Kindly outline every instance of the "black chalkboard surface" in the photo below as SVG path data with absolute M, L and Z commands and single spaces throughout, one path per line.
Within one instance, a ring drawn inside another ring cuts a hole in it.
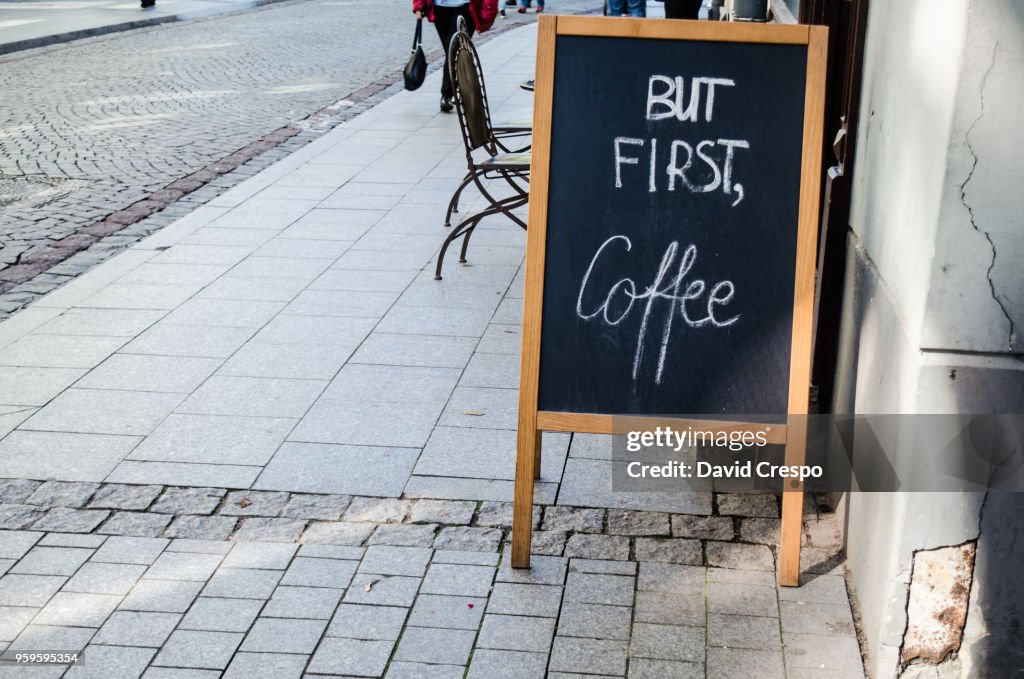
M 617 414 L 785 414 L 787 408 L 807 52 L 807 45 L 751 44 L 582 36 L 560 36 L 555 53 L 539 393 L 539 410 Z

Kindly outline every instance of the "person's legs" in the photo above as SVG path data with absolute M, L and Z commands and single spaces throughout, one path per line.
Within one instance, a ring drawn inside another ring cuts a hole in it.
M 646 17 L 646 0 L 627 0 L 628 15 L 631 17 Z
M 443 70 L 443 75 L 441 91 L 442 101 L 442 110 L 451 111 L 450 106 L 445 110 L 445 100 L 450 100 L 453 94 L 450 76 L 447 66 L 447 59 L 450 41 L 456 29 L 456 20 L 459 8 L 453 8 L 434 5 L 434 24 L 445 54 L 446 61 Z
M 621 16 L 627 13 L 627 5 L 626 0 L 607 0 L 607 10 L 608 16 Z

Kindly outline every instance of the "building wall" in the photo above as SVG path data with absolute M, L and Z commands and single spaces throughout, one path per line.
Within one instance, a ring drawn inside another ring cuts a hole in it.
M 853 181 L 844 318 L 834 408 L 837 413 L 1024 413 L 1024 345 L 1019 337 L 1024 320 L 1024 172 L 1024 3 L 1019 0 L 874 0 L 869 9 L 856 170 Z M 876 677 L 1024 677 L 1024 586 L 1016 572 L 1024 561 L 1024 503 L 1017 494 L 977 493 L 852 493 L 848 499 L 847 547 L 851 589 L 860 608 L 871 673 Z M 909 606 L 912 579 L 920 588 L 925 556 L 966 569 L 970 589 L 962 594 L 966 624 L 949 613 L 925 619 L 919 607 Z M 932 628 L 937 658 L 918 660 L 903 668 L 913 635 Z M 911 460 L 932 453 L 907 446 L 898 452 Z M 952 618 L 953 636 L 942 639 L 942 623 Z

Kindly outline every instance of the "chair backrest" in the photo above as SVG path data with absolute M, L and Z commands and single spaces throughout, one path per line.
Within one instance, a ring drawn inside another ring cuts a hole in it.
M 454 100 L 464 140 L 468 152 L 484 147 L 492 156 L 497 153 L 490 118 L 483 75 L 478 56 L 469 34 L 457 30 L 450 43 L 448 66 L 454 93 Z

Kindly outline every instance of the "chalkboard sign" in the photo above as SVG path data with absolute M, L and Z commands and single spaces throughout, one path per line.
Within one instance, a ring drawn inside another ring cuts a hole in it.
M 544 16 L 539 27 L 517 462 L 513 566 L 529 560 L 529 512 L 541 430 L 611 433 L 611 417 L 684 415 L 701 418 L 774 415 L 784 424 L 788 415 L 807 412 L 826 33 L 820 27 Z M 787 457 L 803 450 L 803 439 L 786 436 Z

